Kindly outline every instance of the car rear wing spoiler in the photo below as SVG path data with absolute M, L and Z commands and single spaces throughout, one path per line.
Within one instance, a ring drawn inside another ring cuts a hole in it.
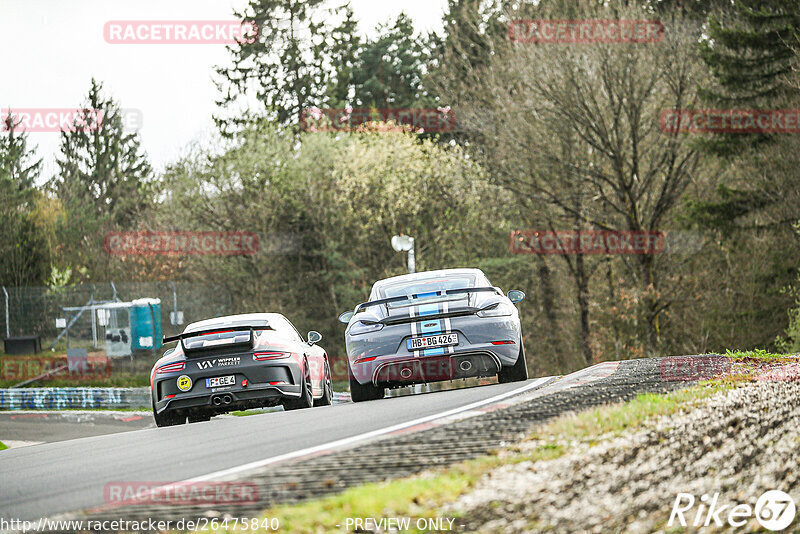
M 504 295 L 497 287 L 475 287 L 473 288 L 465 288 L 444 290 L 432 292 L 419 293 L 406 296 L 391 297 L 367 302 L 358 305 L 355 310 L 354 315 L 369 307 L 386 304 L 435 296 L 443 296 L 468 293 L 481 292 L 491 292 Z
M 496 302 L 481 308 L 471 307 L 445 312 L 438 313 L 424 316 L 424 320 L 436 320 L 450 318 L 463 317 L 473 315 L 483 311 L 491 310 L 498 307 L 499 303 Z M 419 321 L 422 317 L 418 316 L 414 317 L 408 316 L 402 317 L 388 317 L 377 321 L 362 319 L 361 322 L 367 325 L 381 325 L 388 326 L 400 324 L 411 323 Z
M 179 341 L 184 352 L 191 351 L 198 351 L 232 347 L 246 345 L 253 346 L 254 336 L 254 331 L 270 329 L 269 325 L 245 325 L 219 326 L 209 329 L 190 332 L 186 332 L 172 336 L 164 336 L 162 342 L 165 344 L 170 342 Z M 210 347 L 205 347 L 189 349 L 184 345 L 183 340 L 212 334 L 232 332 L 237 332 L 240 331 L 249 331 L 248 342 L 232 343 Z

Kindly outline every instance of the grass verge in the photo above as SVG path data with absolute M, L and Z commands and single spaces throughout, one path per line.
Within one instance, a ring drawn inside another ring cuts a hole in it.
M 0 442 L 0 451 L 8 449 L 8 448 L 4 443 Z
M 471 489 L 485 474 L 502 465 L 527 461 L 544 461 L 557 458 L 567 453 L 576 443 L 586 443 L 590 445 L 640 427 L 650 418 L 669 415 L 691 408 L 706 398 L 735 386 L 721 381 L 709 381 L 687 389 L 665 394 L 641 394 L 629 402 L 602 406 L 581 412 L 562 415 L 539 427 L 521 445 L 476 459 L 402 479 L 353 487 L 335 495 L 298 504 L 276 506 L 264 512 L 262 518 L 277 518 L 283 531 L 306 533 L 343 531 L 347 525 L 353 531 L 353 524 L 346 525 L 346 518 L 412 517 L 410 532 L 424 532 L 425 528 L 416 530 L 416 519 L 441 517 L 440 509 Z

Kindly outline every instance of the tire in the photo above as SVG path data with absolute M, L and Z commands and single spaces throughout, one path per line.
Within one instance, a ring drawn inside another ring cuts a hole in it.
M 519 354 L 517 360 L 513 366 L 507 367 L 502 367 L 497 376 L 499 383 L 507 383 L 524 381 L 528 379 L 528 374 L 525 354 L 524 352 L 524 348 L 521 344 Z
M 165 411 L 160 414 L 157 413 L 153 402 L 153 414 L 157 427 L 163 427 L 180 425 L 186 423 L 186 416 L 181 414 L 180 412 Z
M 385 394 L 385 389 L 371 384 L 362 385 L 355 379 L 349 367 L 349 362 L 348 365 L 348 370 L 351 399 L 354 402 L 359 402 L 382 399 Z
M 314 406 L 327 406 L 332 404 L 333 391 L 332 390 L 332 380 L 331 373 L 328 361 L 326 360 L 324 365 L 323 388 L 323 394 L 321 398 L 314 401 Z
M 284 401 L 283 406 L 286 411 L 293 410 L 311 408 L 313 405 L 313 394 L 312 385 L 309 366 L 307 361 L 305 360 L 303 382 L 303 387 L 301 391 L 301 395 L 299 399 L 292 399 Z

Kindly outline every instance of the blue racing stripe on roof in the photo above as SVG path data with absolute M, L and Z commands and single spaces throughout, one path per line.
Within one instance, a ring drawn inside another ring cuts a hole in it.
M 439 304 L 427 304 L 419 306 L 420 326 L 420 333 L 427 335 L 437 334 L 443 332 L 443 325 L 442 321 L 438 319 L 426 321 L 423 318 L 428 315 L 434 315 L 440 312 Z M 444 348 L 435 348 L 433 349 L 426 349 L 422 351 L 424 356 L 444 355 Z

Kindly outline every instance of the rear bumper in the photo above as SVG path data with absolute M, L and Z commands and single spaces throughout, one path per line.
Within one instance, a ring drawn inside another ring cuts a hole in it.
M 155 402 L 155 409 L 158 414 L 168 410 L 189 410 L 201 408 L 222 412 L 248 408 L 256 404 L 270 405 L 272 400 L 277 403 L 284 399 L 295 399 L 301 397 L 301 385 L 288 385 L 273 386 L 256 384 L 220 392 L 195 394 L 188 393 Z
M 373 385 L 387 387 L 400 387 L 412 384 L 452 380 L 456 379 L 493 376 L 498 373 L 502 365 L 498 355 L 488 351 L 468 351 L 456 354 L 409 358 L 395 359 L 378 363 L 373 371 L 371 380 Z
M 373 374 L 377 366 L 387 361 L 425 358 L 444 355 L 454 357 L 460 354 L 488 352 L 497 358 L 504 367 L 513 365 L 518 358 L 521 340 L 521 330 L 518 315 L 488 318 L 482 318 L 475 315 L 455 318 L 442 325 L 442 332 L 459 334 L 459 344 L 445 349 L 437 349 L 410 351 L 407 345 L 408 339 L 438 332 L 425 331 L 426 323 L 424 319 L 415 324 L 403 324 L 387 326 L 373 333 L 354 335 L 347 333 L 345 337 L 349 362 L 354 377 L 360 384 L 367 384 L 373 381 Z M 497 345 L 493 344 L 502 341 L 509 341 L 512 343 Z
M 219 413 L 259 406 L 267 406 L 279 404 L 283 399 L 295 399 L 301 396 L 302 380 L 300 367 L 291 357 L 274 361 L 258 362 L 244 360 L 241 365 L 229 367 L 200 368 L 196 360 L 189 360 L 185 370 L 158 376 L 153 383 L 152 395 L 154 408 L 158 414 L 166 410 L 185 410 L 206 409 Z M 210 388 L 206 386 L 206 379 L 226 375 L 236 376 L 236 385 Z M 181 391 L 177 385 L 177 379 L 184 374 L 192 381 L 189 391 Z M 247 379 L 247 386 L 241 385 Z

